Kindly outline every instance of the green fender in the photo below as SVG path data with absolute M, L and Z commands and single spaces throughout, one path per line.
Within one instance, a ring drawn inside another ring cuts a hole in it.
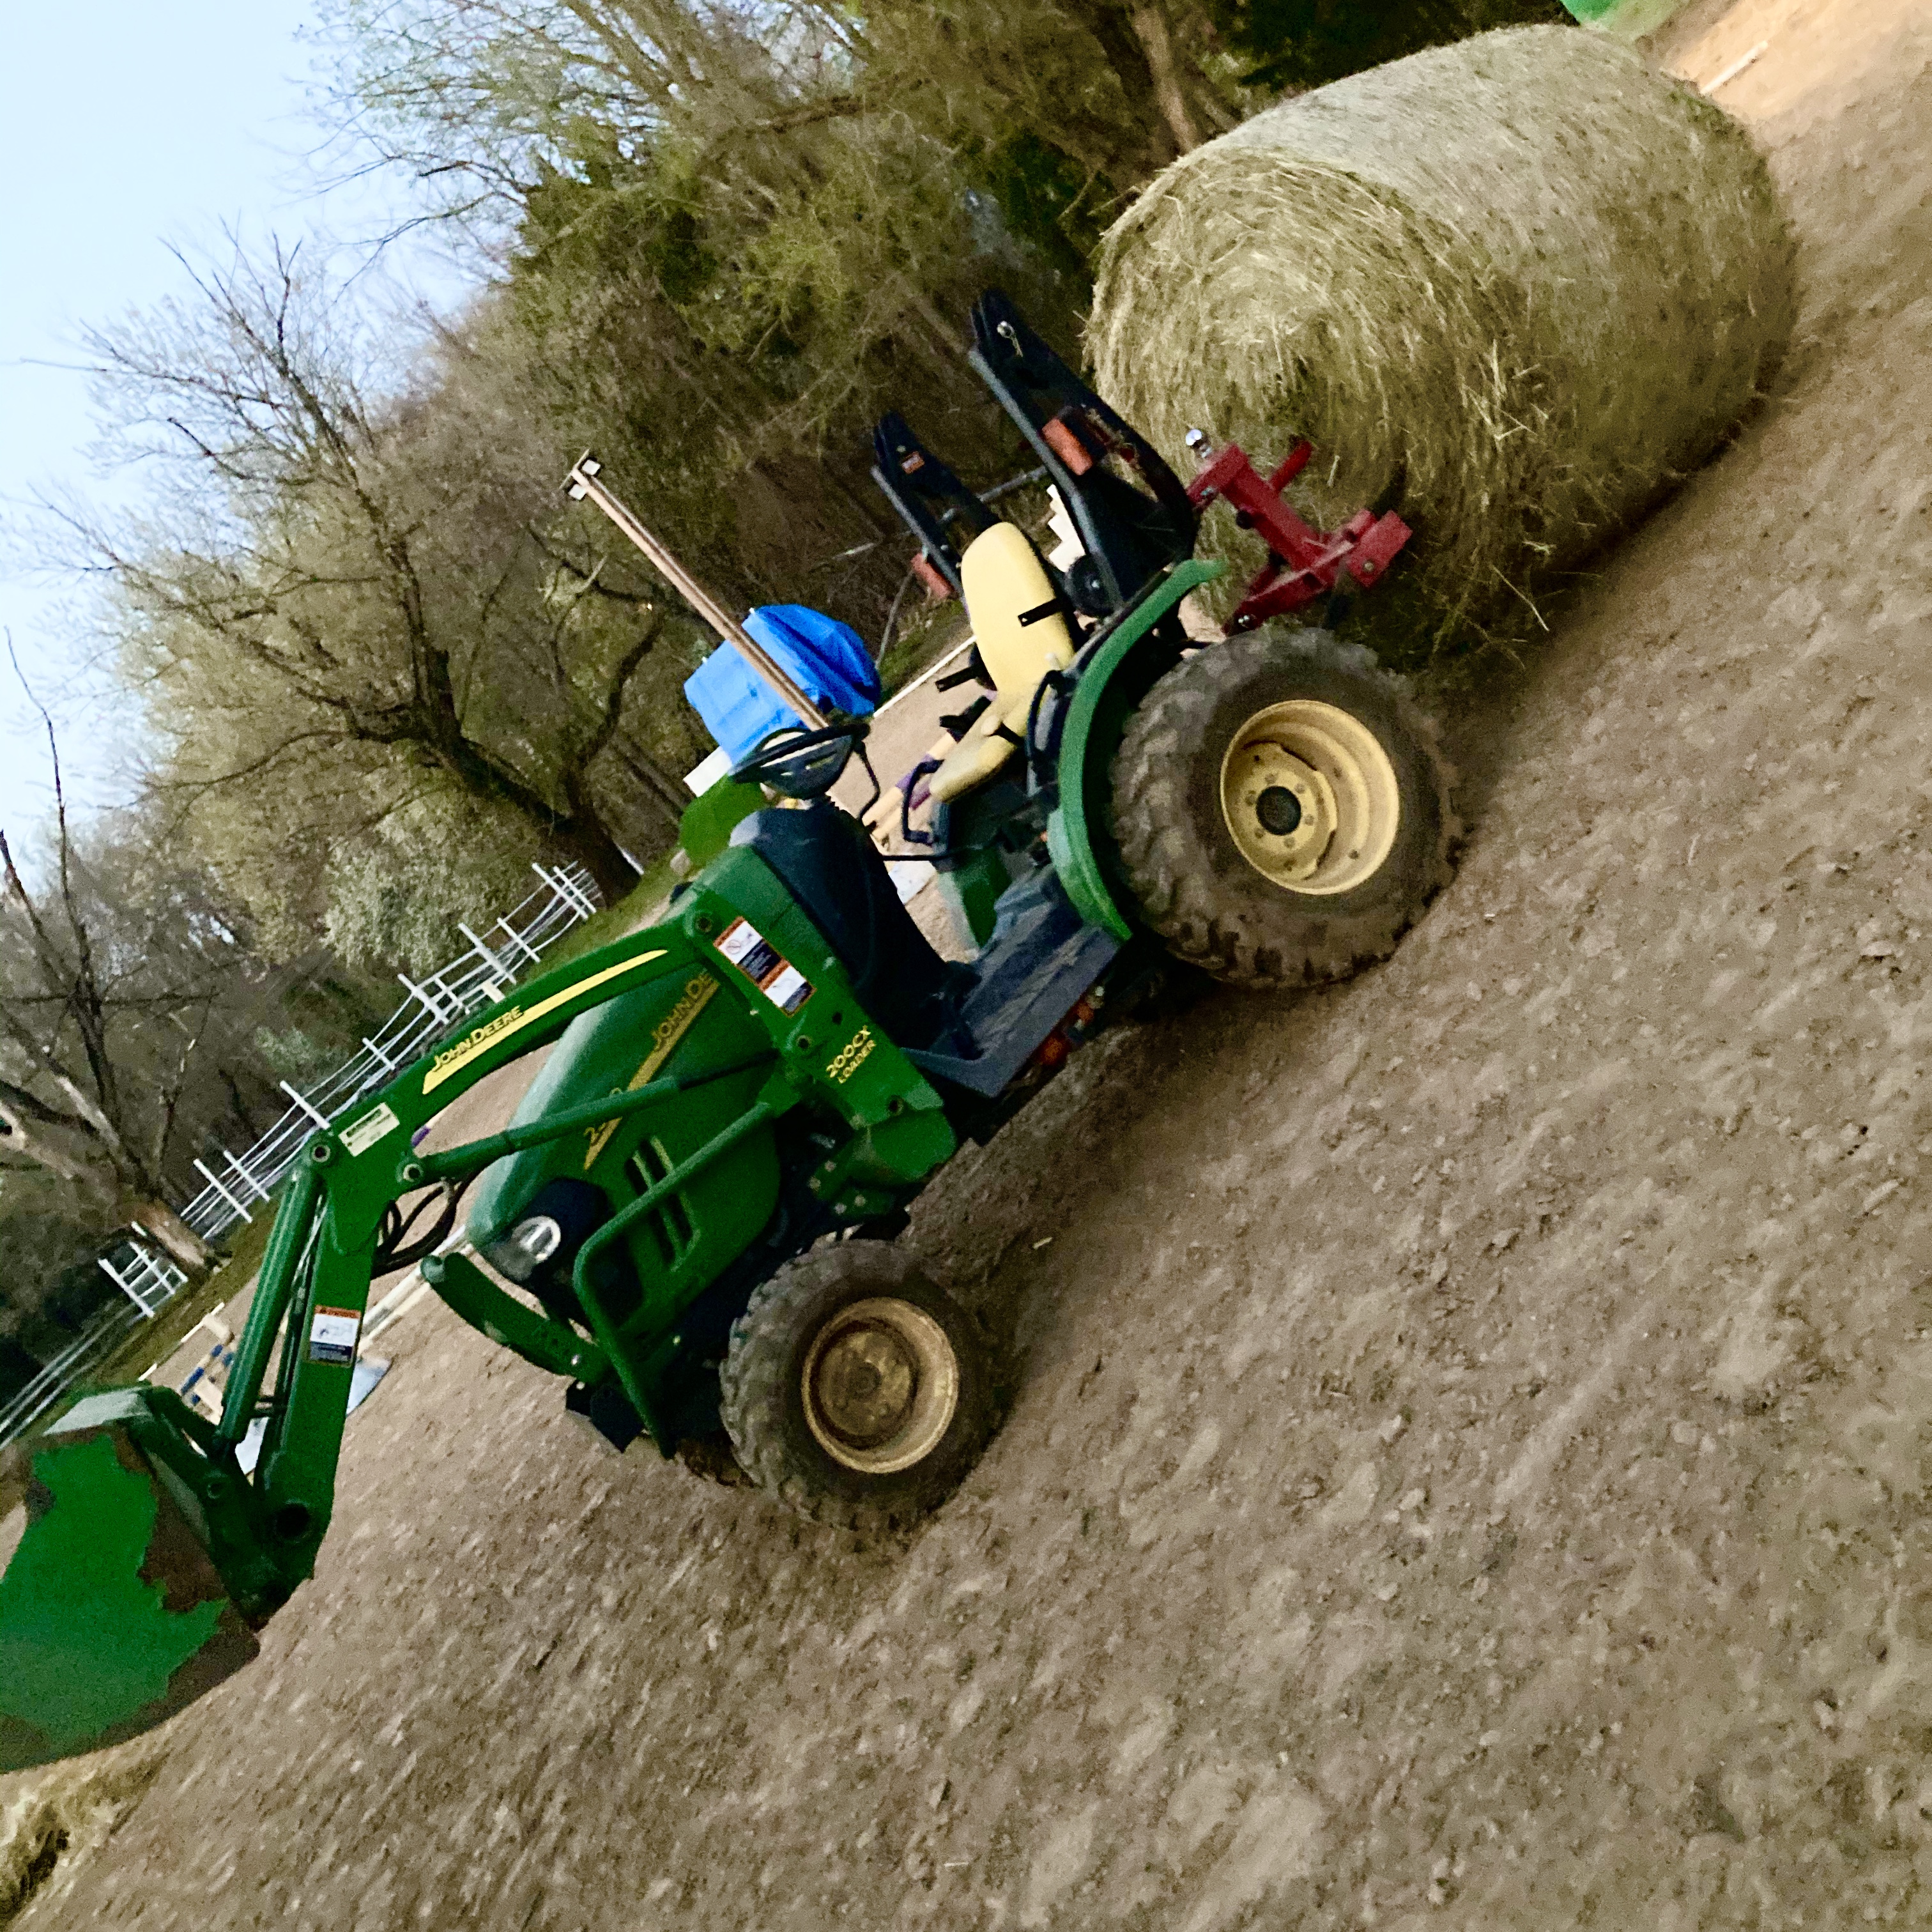
M 1181 649 L 1162 622 L 1189 592 L 1225 574 L 1224 562 L 1190 560 L 1172 567 L 1152 590 L 1108 632 L 1080 671 L 1063 734 L 1058 770 L 1060 802 L 1048 819 L 1048 848 L 1061 882 L 1082 916 L 1125 941 L 1135 930 L 1108 874 L 1112 840 L 1109 826 L 1111 765 L 1130 715 L 1156 680 L 1178 661 Z

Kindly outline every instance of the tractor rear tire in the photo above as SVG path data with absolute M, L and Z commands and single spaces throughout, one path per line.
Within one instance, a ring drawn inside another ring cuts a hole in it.
M 1114 831 L 1131 890 L 1144 916 L 1175 956 L 1234 986 L 1269 990 L 1337 980 L 1388 953 L 1448 877 L 1460 827 L 1450 806 L 1454 774 L 1440 751 L 1434 726 L 1367 650 L 1312 628 L 1283 627 L 1203 647 L 1160 679 L 1130 720 L 1112 769 Z
M 864 1532 L 906 1528 L 939 1506 L 977 1461 L 997 1422 L 992 1353 L 975 1317 L 924 1276 L 912 1257 L 886 1243 L 850 1240 L 823 1247 L 788 1262 L 758 1290 L 735 1324 L 721 1376 L 722 1414 L 740 1464 L 760 1486 L 800 1513 L 821 1522 Z

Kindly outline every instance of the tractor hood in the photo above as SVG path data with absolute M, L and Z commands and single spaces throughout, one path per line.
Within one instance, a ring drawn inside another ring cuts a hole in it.
M 710 1032 L 722 1034 L 719 1055 L 756 1053 L 766 1042 L 744 1016 L 739 998 L 718 998 L 724 990 L 717 973 L 706 965 L 692 963 L 578 1017 L 562 1034 L 512 1117 L 512 1126 L 529 1125 L 556 1112 L 637 1088 L 657 1077 L 701 1014 L 707 1016 Z M 621 1151 L 627 1136 L 603 1126 L 568 1136 L 503 1158 L 484 1171 L 472 1191 L 464 1232 L 474 1246 L 484 1250 L 512 1226 L 537 1192 L 552 1178 L 599 1180 L 608 1160 Z

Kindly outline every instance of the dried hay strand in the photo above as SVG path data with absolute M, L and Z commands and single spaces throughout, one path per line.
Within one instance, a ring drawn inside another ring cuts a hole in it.
M 1358 604 L 1357 622 L 1387 662 L 1406 667 L 1531 625 L 1534 598 L 1707 455 L 1738 420 L 1781 355 L 1794 308 L 1790 240 L 1763 162 L 1730 118 L 1602 36 L 1562 26 L 1493 32 L 1373 69 L 1274 107 L 1169 166 L 1104 238 L 1088 340 L 1101 392 L 1180 466 L 1190 427 L 1242 442 L 1263 470 L 1304 435 L 1316 455 L 1293 492 L 1302 513 L 1330 527 L 1366 503 L 1398 508 L 1418 533 L 1388 584 Z M 1262 552 L 1222 510 L 1204 523 L 1203 544 L 1258 567 Z
M 58 1898 L 81 1858 L 104 1842 L 158 1774 L 162 1760 L 151 1751 L 130 1754 L 104 1754 L 22 1774 L 0 1786 L 0 1928 L 10 1924 L 36 1898 Z

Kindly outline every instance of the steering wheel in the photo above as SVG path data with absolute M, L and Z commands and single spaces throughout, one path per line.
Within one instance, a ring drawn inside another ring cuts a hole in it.
M 760 783 L 786 796 L 802 800 L 814 800 L 829 791 L 869 731 L 868 720 L 854 718 L 811 730 L 784 726 L 770 735 L 740 764 L 730 774 L 735 782 Z

